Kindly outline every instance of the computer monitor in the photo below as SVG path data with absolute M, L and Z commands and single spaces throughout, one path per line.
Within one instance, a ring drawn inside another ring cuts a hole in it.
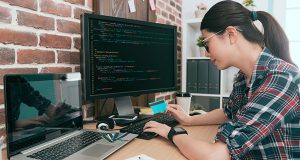
M 82 42 L 81 67 L 83 78 L 83 86 L 84 96 L 86 100 L 100 99 L 105 98 L 115 98 L 115 102 L 119 115 L 123 115 L 133 113 L 133 109 L 129 98 L 123 98 L 126 96 L 133 96 L 148 93 L 162 92 L 167 91 L 176 90 L 177 64 L 177 57 L 176 53 L 177 45 L 177 30 L 176 26 L 148 22 L 144 21 L 127 19 L 100 15 L 91 14 L 85 13 L 81 18 Z

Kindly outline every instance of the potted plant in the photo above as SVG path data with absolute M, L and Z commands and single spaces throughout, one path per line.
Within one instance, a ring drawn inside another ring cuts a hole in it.
M 201 36 L 197 39 L 197 43 L 196 43 L 199 48 L 200 52 L 199 50 L 200 54 L 200 56 L 204 56 L 206 52 L 206 50 L 203 44 L 203 42 L 204 38 Z
M 250 10 L 254 10 L 255 5 L 253 0 L 243 0 L 243 2 L 242 2 L 245 7 Z
M 198 18 L 202 18 L 205 14 L 207 11 L 207 5 L 203 3 L 199 3 L 197 6 L 197 10 L 195 12 L 195 17 Z

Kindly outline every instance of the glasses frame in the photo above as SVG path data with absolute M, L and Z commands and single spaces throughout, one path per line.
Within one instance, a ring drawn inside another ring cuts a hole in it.
M 216 35 L 217 35 L 224 31 L 224 29 L 221 30 L 206 38 L 201 41 L 202 45 L 203 45 L 207 52 L 209 52 L 209 48 L 207 42 L 208 44 L 208 40 Z
M 207 42 L 208 44 L 208 40 L 216 35 L 217 35 L 226 30 L 228 28 L 224 29 L 223 29 L 206 38 L 201 41 L 202 45 L 203 47 L 204 45 L 204 49 L 205 48 L 207 52 L 209 52 L 209 48 Z M 240 26 L 235 26 L 236 30 L 240 32 L 244 31 L 238 27 Z

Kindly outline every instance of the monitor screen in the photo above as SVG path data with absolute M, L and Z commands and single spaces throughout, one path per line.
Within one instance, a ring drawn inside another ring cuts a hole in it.
M 167 25 L 135 20 L 90 14 L 84 14 L 81 20 L 82 34 L 82 71 L 84 83 L 84 93 L 85 99 L 94 99 L 114 97 L 139 95 L 140 94 L 176 90 L 176 61 L 177 31 L 176 26 Z

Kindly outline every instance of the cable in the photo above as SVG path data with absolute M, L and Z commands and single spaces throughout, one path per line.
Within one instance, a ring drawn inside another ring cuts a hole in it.
M 101 115 L 103 111 L 104 105 L 105 105 L 108 98 L 106 98 L 100 109 L 99 115 L 101 116 Z

